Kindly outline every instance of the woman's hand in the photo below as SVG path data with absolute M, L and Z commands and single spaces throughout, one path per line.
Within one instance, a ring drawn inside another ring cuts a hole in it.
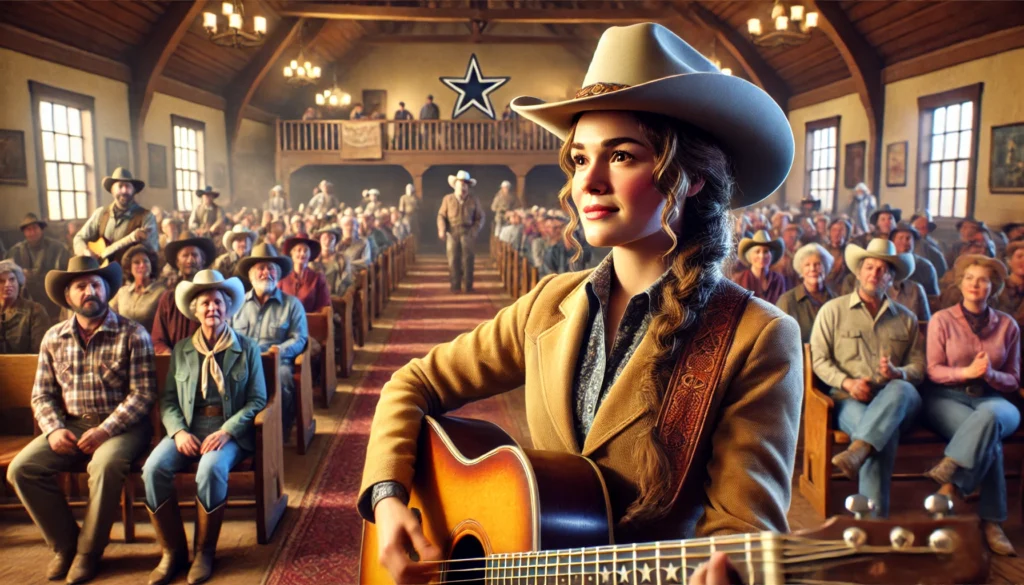
M 979 352 L 970 366 L 968 366 L 962 369 L 965 379 L 970 380 L 981 379 L 987 376 L 990 366 L 990 362 L 986 352 Z
M 219 430 L 206 437 L 201 446 L 200 451 L 201 454 L 205 454 L 209 452 L 219 450 L 232 440 L 231 435 L 225 431 Z
M 200 455 L 200 443 L 197 437 L 182 429 L 173 436 L 178 452 L 189 457 L 195 457 Z
M 742 579 L 738 572 L 728 559 L 725 553 L 717 552 L 712 555 L 708 563 L 700 565 L 690 578 L 688 582 L 689 585 L 743 585 Z
M 436 561 L 442 560 L 440 550 L 426 539 L 419 521 L 412 511 L 395 496 L 380 500 L 374 510 L 378 537 L 378 561 L 390 574 L 396 583 L 426 583 L 436 574 Z

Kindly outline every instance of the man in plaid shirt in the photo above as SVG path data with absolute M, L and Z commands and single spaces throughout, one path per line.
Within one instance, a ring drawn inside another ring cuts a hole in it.
M 145 452 L 151 441 L 150 410 L 156 397 L 155 361 L 150 336 L 142 326 L 107 309 L 108 298 L 121 285 L 121 267 L 114 262 L 101 269 L 94 257 L 76 256 L 70 260 L 67 271 L 51 271 L 46 275 L 45 288 L 50 300 L 74 312 L 74 317 L 51 328 L 42 341 L 31 403 L 41 433 L 15 457 L 8 470 L 7 477 L 55 554 L 45 574 L 50 581 L 65 578 L 68 583 L 82 583 L 95 576 L 98 561 L 109 540 L 111 526 L 118 513 L 120 493 L 131 463 Z M 55 478 L 58 473 L 74 469 L 87 462 L 89 497 L 84 523 L 80 529 Z

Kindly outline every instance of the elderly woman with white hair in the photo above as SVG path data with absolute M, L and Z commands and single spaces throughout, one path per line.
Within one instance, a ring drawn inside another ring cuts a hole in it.
M 22 269 L 11 260 L 2 260 L 0 264 L 0 354 L 30 354 L 39 353 L 40 344 L 51 323 L 45 308 L 40 304 L 24 297 L 22 293 L 24 289 L 26 278 Z
M 800 327 L 802 343 L 809 343 L 814 321 L 821 306 L 836 296 L 826 285 L 825 281 L 834 264 L 834 258 L 821 244 L 812 243 L 803 246 L 794 254 L 793 267 L 802 280 L 793 288 L 781 296 L 776 303 L 778 307 L 796 320 Z
M 255 416 L 266 406 L 267 394 L 259 347 L 256 341 L 236 332 L 228 324 L 242 306 L 245 294 L 241 280 L 236 277 L 226 279 L 216 270 L 202 270 L 190 281 L 180 281 L 175 290 L 175 305 L 188 318 L 199 323 L 199 330 L 175 345 L 167 378 L 160 400 L 161 418 L 166 434 L 143 465 L 146 504 L 164 556 L 150 576 L 149 584 L 168 584 L 188 563 L 188 548 L 174 485 L 175 474 L 198 462 L 198 469 L 195 475 L 197 520 L 193 545 L 195 556 L 188 575 L 188 584 L 203 583 L 212 575 L 214 555 L 225 510 L 230 470 L 255 450 Z

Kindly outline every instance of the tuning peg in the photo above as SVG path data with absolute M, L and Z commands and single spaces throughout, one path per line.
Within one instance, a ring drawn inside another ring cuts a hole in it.
M 875 508 L 875 503 L 866 496 L 859 494 L 855 494 L 846 498 L 845 503 L 846 510 L 854 515 L 855 519 L 861 520 L 865 514 L 872 512 Z
M 953 500 L 947 496 L 940 493 L 936 493 L 928 496 L 924 502 L 924 506 L 927 512 L 935 519 L 940 519 L 951 513 L 953 509 Z

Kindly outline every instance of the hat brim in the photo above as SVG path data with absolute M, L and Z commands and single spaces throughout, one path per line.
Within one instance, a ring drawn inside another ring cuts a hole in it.
M 456 181 L 461 180 L 457 176 L 453 175 L 449 175 L 448 178 L 449 187 L 454 188 Z M 477 183 L 477 180 L 471 178 L 467 180 L 462 180 L 468 183 L 471 187 L 475 187 Z
M 894 222 L 899 223 L 902 219 L 902 209 L 877 209 L 870 215 L 869 219 L 869 223 L 873 225 L 876 223 L 878 216 L 883 213 L 887 213 L 893 216 Z
M 19 226 L 19 231 L 23 230 L 27 227 L 33 225 L 38 225 L 42 229 L 46 229 L 47 225 L 48 225 L 46 221 L 42 220 L 35 220 L 33 221 L 28 221 L 22 222 Z
M 261 257 L 250 257 L 243 258 L 237 263 L 236 268 L 235 275 L 241 278 L 244 282 L 248 282 L 248 272 L 254 266 L 260 263 L 267 262 L 277 264 L 281 270 L 279 281 L 292 272 L 293 268 L 293 263 L 289 256 Z
M 201 197 L 205 195 L 209 195 L 215 198 L 219 197 L 221 193 L 218 191 L 196 191 L 196 196 L 197 196 Z
M 778 189 L 789 173 L 793 163 L 795 147 L 789 120 L 776 102 L 758 87 L 742 79 L 717 73 L 689 73 L 664 78 L 619 90 L 585 98 L 549 103 L 534 97 L 517 97 L 511 103 L 512 109 L 564 140 L 577 114 L 589 111 L 617 110 L 650 112 L 670 117 L 704 130 L 717 140 L 731 158 L 735 171 L 736 186 L 732 199 L 732 208 L 741 208 L 757 203 Z
M 850 271 L 856 274 L 862 261 L 868 258 L 875 258 L 886 262 L 895 267 L 896 273 L 894 280 L 894 284 L 904 281 L 912 274 L 915 268 L 915 261 L 912 253 L 891 255 L 880 254 L 869 251 L 855 244 L 850 243 L 846 247 L 844 253 L 844 257 L 846 264 Z
M 113 184 L 119 182 L 128 182 L 133 184 L 136 195 L 145 188 L 145 182 L 135 179 L 127 180 L 129 179 L 119 179 L 111 177 L 105 177 L 103 181 L 103 189 L 109 193 Z
M 257 235 L 255 231 L 247 230 L 242 232 L 230 231 L 226 232 L 222 238 L 222 243 L 229 252 L 234 240 L 244 237 L 255 242 Z
M 310 248 L 310 257 L 309 262 L 313 262 L 321 254 L 321 244 L 317 241 L 312 239 L 293 237 L 285 240 L 282 246 L 282 254 L 290 258 L 291 251 L 296 245 L 303 244 Z
M 175 289 L 175 302 L 177 309 L 191 321 L 199 321 L 191 312 L 189 306 L 191 302 L 198 294 L 211 290 L 221 290 L 230 297 L 231 309 L 225 316 L 225 322 L 229 322 L 234 315 L 238 313 L 243 305 L 245 294 L 244 286 L 239 278 L 233 276 L 220 282 L 201 284 L 185 281 L 180 281 Z
M 217 250 L 213 241 L 208 238 L 187 238 L 189 239 L 176 240 L 166 244 L 164 250 L 164 260 L 176 271 L 178 270 L 177 259 L 177 255 L 181 249 L 192 246 L 199 248 L 204 253 L 204 262 L 202 269 L 208 268 L 213 262 L 217 255 Z
M 745 238 L 741 240 L 737 250 L 737 255 L 741 261 L 746 262 L 746 253 L 752 248 L 756 246 L 763 246 L 768 247 L 771 253 L 771 264 L 775 264 L 780 259 L 781 259 L 785 249 L 785 243 L 780 239 L 774 239 L 768 242 L 761 242 L 757 241 L 752 238 Z
M 54 270 L 47 272 L 44 283 L 46 294 L 54 303 L 63 308 L 72 310 L 65 298 L 65 290 L 68 284 L 78 278 L 93 275 L 99 275 L 108 285 L 110 297 L 116 293 L 121 286 L 123 275 L 121 265 L 115 262 L 109 262 L 106 266 L 93 270 L 73 272 Z M 107 298 L 108 304 L 111 298 Z

